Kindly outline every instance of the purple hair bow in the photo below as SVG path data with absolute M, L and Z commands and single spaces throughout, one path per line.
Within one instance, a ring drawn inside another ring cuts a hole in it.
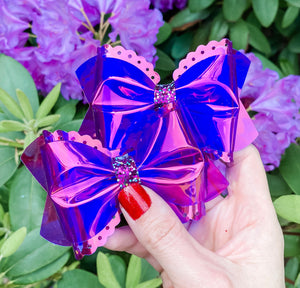
M 240 101 L 238 96 L 244 82 L 250 63 L 247 57 L 232 48 L 229 40 L 225 39 L 220 42 L 212 41 L 206 46 L 199 46 L 196 51 L 188 54 L 187 58 L 181 61 L 178 68 L 173 75 L 174 81 L 169 84 L 158 85 L 159 75 L 153 71 L 152 65 L 134 53 L 121 47 L 113 48 L 106 44 L 98 50 L 98 55 L 92 58 L 79 67 L 77 74 L 90 106 L 79 132 L 100 139 L 105 147 L 113 150 L 118 149 L 125 153 L 135 148 L 141 139 L 146 143 L 160 142 L 160 136 L 166 130 L 172 130 L 172 141 L 176 141 L 176 136 L 179 128 L 189 140 L 190 144 L 202 150 L 209 158 L 216 159 L 221 158 L 226 161 L 230 161 L 233 152 L 249 145 L 257 137 L 257 132 L 248 115 Z M 175 128 L 170 128 L 170 122 L 176 123 Z
M 258 134 L 238 97 L 249 67 L 249 60 L 242 54 L 232 49 L 230 40 L 225 39 L 220 42 L 212 41 L 206 46 L 199 46 L 195 52 L 189 53 L 186 59 L 182 60 L 173 75 L 174 81 L 169 84 L 158 85 L 159 77 L 153 70 L 153 66 L 133 52 L 120 47 L 112 47 L 105 45 L 98 50 L 98 55 L 85 62 L 76 72 L 90 106 L 79 132 L 68 132 L 58 131 L 51 133 L 46 131 L 25 150 L 21 158 L 23 162 L 48 193 L 41 230 L 41 235 L 51 242 L 62 245 L 72 245 L 78 260 L 84 255 L 93 253 L 98 246 L 104 245 L 108 236 L 112 234 L 119 221 L 118 194 L 124 186 L 136 181 L 150 188 L 165 200 L 183 222 L 200 219 L 205 213 L 205 203 L 219 195 L 226 189 L 228 182 L 212 162 L 220 158 L 226 161 L 232 160 L 232 153 L 250 144 Z
M 226 179 L 220 175 L 217 169 L 204 159 L 200 150 L 188 145 L 171 150 L 166 145 L 159 148 L 154 145 L 149 153 L 143 155 L 143 150 L 137 150 L 119 157 L 119 151 L 110 151 L 102 147 L 101 142 L 92 138 L 88 135 L 82 136 L 76 132 L 57 131 L 53 133 L 44 130 L 43 135 L 38 138 L 25 149 L 21 160 L 48 193 L 41 231 L 41 235 L 51 242 L 62 245 L 73 246 L 75 255 L 79 260 L 83 255 L 92 254 L 98 246 L 104 245 L 106 238 L 114 232 L 114 228 L 119 222 L 119 213 L 118 194 L 122 188 L 133 182 L 137 182 L 152 189 L 168 202 L 171 207 L 184 223 L 192 217 L 200 218 L 205 212 L 204 203 L 212 197 L 208 192 L 207 186 L 214 186 L 214 191 L 223 191 L 227 185 Z M 215 182 L 216 177 L 224 180 Z M 207 173 L 211 174 L 211 177 L 207 177 Z

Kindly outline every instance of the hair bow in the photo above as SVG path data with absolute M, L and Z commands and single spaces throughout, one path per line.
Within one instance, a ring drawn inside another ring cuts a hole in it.
M 48 193 L 41 230 L 41 236 L 54 243 L 73 247 L 76 258 L 80 259 L 83 255 L 92 254 L 98 246 L 104 245 L 106 238 L 114 232 L 114 228 L 120 221 L 119 215 L 118 194 L 124 186 L 137 182 L 152 189 L 162 197 L 168 203 L 183 222 L 195 216 L 198 220 L 205 212 L 205 202 L 216 196 L 209 193 L 208 186 L 214 186 L 214 193 L 223 191 L 228 183 L 216 168 L 204 159 L 200 150 L 191 146 L 187 143 L 182 147 L 172 149 L 167 145 L 158 148 L 156 143 L 148 150 L 137 149 L 128 154 L 120 155 L 118 151 L 110 151 L 102 146 L 101 141 L 93 139 L 89 135 L 82 136 L 76 132 L 55 131 L 53 134 L 45 130 L 42 135 L 26 148 L 21 158 L 23 162 L 37 180 Z
M 125 153 L 135 148 L 140 139 L 147 139 L 147 143 L 152 143 L 159 140 L 157 136 L 168 125 L 171 139 L 176 142 L 176 137 L 179 128 L 186 136 L 192 145 L 202 150 L 209 157 L 213 159 L 221 158 L 226 161 L 231 161 L 233 150 L 238 150 L 250 144 L 257 137 L 257 132 L 248 115 L 240 101 L 238 96 L 244 82 L 250 62 L 247 57 L 232 48 L 231 42 L 225 38 L 221 42 L 212 41 L 206 46 L 200 45 L 196 51 L 188 54 L 187 58 L 181 61 L 178 69 L 173 72 L 174 81 L 169 84 L 158 85 L 159 75 L 153 71 L 153 66 L 133 52 L 117 46 L 113 48 L 106 44 L 98 50 L 98 55 L 85 62 L 76 72 L 90 106 L 79 132 L 100 139 L 104 146 L 109 149 L 119 149 Z

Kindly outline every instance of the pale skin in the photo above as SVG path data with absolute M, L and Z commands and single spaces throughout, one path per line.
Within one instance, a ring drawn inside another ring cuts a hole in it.
M 183 225 L 165 202 L 155 193 L 144 186 L 152 201 L 150 208 L 138 219 L 134 221 L 121 206 L 121 209 L 130 227 L 120 227 L 105 245 L 109 249 L 128 252 L 144 258 L 161 274 L 164 288 L 227 288 L 231 287 L 240 288 L 285 288 L 284 280 L 283 239 L 282 232 L 276 216 L 270 196 L 265 173 L 259 154 L 253 146 L 250 146 L 234 154 L 234 162 L 227 167 L 226 176 L 230 184 L 228 189 L 229 197 L 211 204 L 205 216 L 200 221 Z

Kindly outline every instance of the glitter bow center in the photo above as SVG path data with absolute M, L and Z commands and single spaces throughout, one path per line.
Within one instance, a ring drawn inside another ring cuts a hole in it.
M 176 95 L 174 82 L 171 82 L 173 83 L 157 85 L 155 88 L 154 97 L 154 103 L 157 104 L 161 104 L 163 105 L 172 103 L 176 101 Z
M 121 189 L 127 186 L 131 183 L 140 183 L 140 180 L 138 171 L 135 163 L 132 157 L 131 157 L 127 154 L 112 159 L 112 163 L 118 183 Z

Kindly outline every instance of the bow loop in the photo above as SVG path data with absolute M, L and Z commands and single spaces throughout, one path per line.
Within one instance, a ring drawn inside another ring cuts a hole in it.
M 87 132 L 92 136 L 100 139 L 104 146 L 110 149 L 120 149 L 122 153 L 126 153 L 136 148 L 141 134 L 154 134 L 153 129 L 157 129 L 162 117 L 167 117 L 168 113 L 175 111 L 185 132 L 197 148 L 201 149 L 209 155 L 214 154 L 214 158 L 220 157 L 224 160 L 231 159 L 236 146 L 239 149 L 251 143 L 257 135 L 255 128 L 249 124 L 249 130 L 245 131 L 245 123 L 251 123 L 248 114 L 238 112 L 243 108 L 238 96 L 246 75 L 249 65 L 249 61 L 245 56 L 231 48 L 231 41 L 225 40 L 218 44 L 208 45 L 209 53 L 205 53 L 205 48 L 196 51 L 190 59 L 191 63 L 182 67 L 183 71 L 180 75 L 176 72 L 178 79 L 170 84 L 156 85 L 146 73 L 133 64 L 134 55 L 129 62 L 124 58 L 113 58 L 117 54 L 98 55 L 97 61 L 102 63 L 102 76 L 95 75 L 100 81 L 90 101 L 90 109 L 83 122 L 80 133 Z M 126 53 L 123 48 L 122 53 Z
M 181 212 L 190 206 L 203 205 L 205 192 L 204 178 L 205 173 L 203 156 L 200 150 L 187 144 L 180 148 L 175 148 L 174 143 L 161 146 L 159 150 L 157 145 L 149 147 L 147 151 L 140 149 L 124 155 L 119 155 L 120 151 L 109 151 L 101 146 L 101 142 L 88 136 L 82 136 L 75 132 L 69 132 L 57 131 L 53 133 L 46 132 L 27 147 L 22 156 L 22 161 L 34 173 L 33 167 L 39 166 L 39 171 L 43 173 L 46 183 L 43 185 L 48 195 L 41 234 L 50 241 L 64 245 L 73 244 L 77 257 L 81 257 L 82 253 L 90 254 L 88 247 L 82 248 L 80 243 L 87 243 L 99 234 L 103 237 L 103 230 L 110 226 L 111 221 L 119 209 L 117 196 L 121 189 L 133 182 L 137 182 L 154 190 L 165 199 L 183 221 L 190 220 Z M 38 159 L 32 151 L 34 147 L 39 154 Z M 184 143 L 184 135 L 178 135 L 182 144 Z M 168 133 L 160 133 L 160 137 L 168 137 Z M 37 174 L 32 174 L 38 179 Z M 193 219 L 194 215 L 188 215 Z

